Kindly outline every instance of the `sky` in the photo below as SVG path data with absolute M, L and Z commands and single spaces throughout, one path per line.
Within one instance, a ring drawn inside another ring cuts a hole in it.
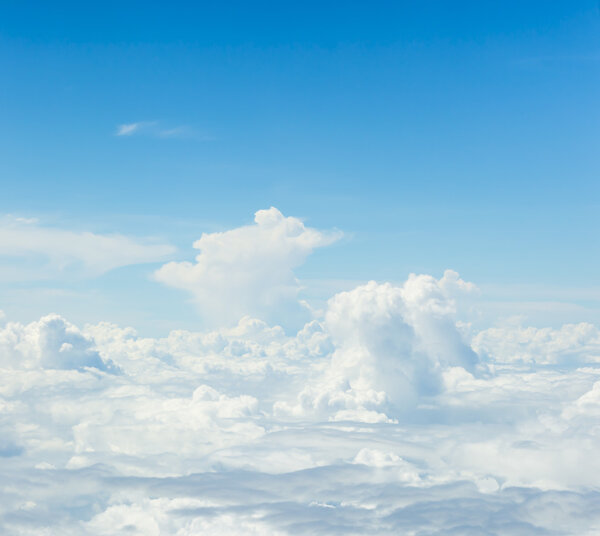
M 24 2 L 5 0 L 0 7 L 0 480 L 0 530 L 5 534 L 273 535 L 312 534 L 600 534 L 597 418 L 600 413 L 600 106 L 600 8 L 597 1 L 503 2 Z
M 193 259 L 192 243 L 203 233 L 250 224 L 255 211 L 273 206 L 318 228 L 342 230 L 347 238 L 313 256 L 297 271 L 300 278 L 323 281 L 339 281 L 402 280 L 411 272 L 440 274 L 449 267 L 488 289 L 489 300 L 538 301 L 544 292 L 549 300 L 584 307 L 577 320 L 599 319 L 598 221 L 599 39 L 598 7 L 595 2 L 511 3 L 347 3 L 342 10 L 335 3 L 190 5 L 146 3 L 61 4 L 4 2 L 0 19 L 0 65 L 4 74 L 0 100 L 4 128 L 0 134 L 1 212 L 15 218 L 37 219 L 40 226 L 148 239 L 175 247 L 174 259 Z M 4 309 L 23 322 L 53 311 L 96 321 L 112 318 L 152 331 L 172 329 L 171 319 L 189 326 L 191 311 L 182 298 L 147 281 L 155 266 L 129 264 L 91 279 L 50 280 L 44 275 L 2 285 Z M 541 318 L 524 309 L 533 322 L 565 322 L 559 313 Z M 60 303 L 42 295 L 63 293 Z

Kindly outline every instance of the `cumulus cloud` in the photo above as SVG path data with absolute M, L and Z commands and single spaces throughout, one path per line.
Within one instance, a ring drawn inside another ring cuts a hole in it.
M 2 274 L 4 280 L 19 279 L 43 279 L 67 272 L 72 275 L 95 276 L 121 266 L 164 260 L 176 250 L 168 244 L 153 243 L 121 235 L 105 235 L 43 226 L 35 222 L 6 217 L 0 220 L 0 254 L 4 259 Z
M 9 322 L 4 328 L 0 329 L 0 366 L 4 368 L 29 369 L 41 368 L 46 369 L 82 369 L 88 367 L 95 368 L 99 370 L 107 370 L 111 368 L 111 360 L 103 360 L 93 346 L 92 340 L 81 333 L 79 329 L 58 315 L 51 314 L 27 325 Z
M 597 418 L 600 413 L 600 371 L 596 358 L 596 327 L 583 325 L 546 330 L 504 325 L 504 332 L 464 330 L 457 320 L 462 303 L 476 289 L 450 270 L 440 278 L 412 274 L 403 285 L 371 282 L 330 298 L 322 318 L 312 319 L 295 334 L 288 334 L 280 327 L 246 315 L 235 325 L 202 332 L 176 330 L 161 338 L 139 336 L 134 329 L 107 323 L 78 326 L 55 314 L 25 325 L 10 321 L 0 327 L 0 533 L 13 535 L 54 534 L 94 536 L 118 534 L 194 536 L 208 534 L 292 535 L 299 534 L 594 534 L 600 526 L 600 502 Z M 212 267 L 225 252 L 210 241 L 234 244 L 245 233 L 221 234 L 206 240 Z M 311 231 L 296 223 L 297 234 L 280 227 L 283 242 Z M 321 241 L 303 237 L 310 245 L 296 253 L 298 258 Z M 282 225 L 283 216 L 273 213 L 274 227 Z M 258 222 L 247 235 L 254 239 Z
M 412 409 L 422 395 L 435 395 L 443 388 L 442 373 L 450 367 L 460 367 L 469 372 L 474 373 L 478 364 L 478 357 L 463 339 L 456 326 L 454 292 L 469 292 L 475 288 L 461 280 L 455 272 L 447 271 L 439 281 L 432 277 L 411 275 L 402 287 L 372 281 L 351 291 L 339 293 L 329 300 L 325 318 L 325 327 L 336 347 L 329 365 L 320 378 L 306 386 L 300 395 L 300 405 L 288 409 L 285 403 L 278 404 L 279 411 L 290 410 L 295 415 L 307 411 L 338 408 L 334 420 L 364 420 L 375 422 L 389 419 L 382 411 L 387 407 L 393 414 Z
M 276 319 L 275 314 L 291 317 L 298 316 L 301 311 L 297 298 L 300 286 L 292 270 L 302 264 L 308 255 L 317 248 L 331 244 L 340 237 L 340 232 L 325 232 L 307 227 L 298 218 L 284 216 L 276 207 L 259 211 L 255 214 L 254 224 L 223 232 L 205 233 L 192 245 L 200 251 L 194 262 L 169 262 L 155 272 L 155 278 L 164 284 L 187 291 L 191 294 L 205 320 L 214 325 L 235 322 L 245 314 L 272 320 Z

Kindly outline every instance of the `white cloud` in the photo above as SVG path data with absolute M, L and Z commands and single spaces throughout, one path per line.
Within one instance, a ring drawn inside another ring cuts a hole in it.
M 43 226 L 33 222 L 24 222 L 18 219 L 4 218 L 0 220 L 0 255 L 4 257 L 4 265 L 0 273 L 1 279 L 42 279 L 59 275 L 62 271 L 75 275 L 95 276 L 121 266 L 164 260 L 176 250 L 170 245 L 143 241 L 121 235 L 105 235 Z
M 341 236 L 339 232 L 323 232 L 307 227 L 297 218 L 285 217 L 275 207 L 256 212 L 254 224 L 219 233 L 205 233 L 192 245 L 200 251 L 195 262 L 169 262 L 154 273 L 157 280 L 167 285 L 184 290 L 190 293 L 206 321 L 214 325 L 235 322 L 245 314 L 274 320 L 276 315 L 296 316 L 301 312 L 297 297 L 300 286 L 292 270 L 301 264 L 314 249 L 331 244 Z
M 402 285 L 372 282 L 331 297 L 323 319 L 312 319 L 293 337 L 263 321 L 244 316 L 237 325 L 205 332 L 173 331 L 163 338 L 141 337 L 134 330 L 107 323 L 78 327 L 54 314 L 28 324 L 9 322 L 0 327 L 0 533 L 22 535 L 172 534 L 178 536 L 209 534 L 289 535 L 294 534 L 595 534 L 600 527 L 599 459 L 600 369 L 595 361 L 596 327 L 583 325 L 547 330 L 505 325 L 502 332 L 477 331 L 465 337 L 455 318 L 474 287 L 449 270 L 440 278 L 414 274 Z M 241 233 L 225 234 L 224 244 L 235 244 Z M 488 365 L 483 367 L 471 349 L 470 340 Z M 284 245 L 290 232 L 280 229 Z M 295 237 L 311 231 L 301 226 Z
M 571 364 L 585 362 L 600 362 L 600 330 L 595 326 L 589 323 L 566 324 L 557 329 L 528 327 L 509 325 L 489 328 L 481 331 L 474 336 L 472 343 L 474 349 L 483 356 L 490 356 L 496 361 L 553 364 Z
M 442 373 L 450 367 L 461 367 L 473 373 L 479 363 L 476 354 L 463 340 L 456 326 L 453 293 L 474 291 L 474 286 L 461 280 L 455 272 L 447 271 L 441 279 L 437 280 L 430 276 L 410 276 L 405 285 L 399 288 L 388 283 L 378 284 L 372 281 L 351 291 L 339 293 L 330 299 L 325 317 L 325 327 L 336 347 L 329 366 L 314 382 L 308 383 L 300 394 L 299 405 L 291 407 L 284 402 L 277 405 L 279 411 L 302 415 L 307 411 L 338 411 L 333 418 L 337 420 L 363 420 L 373 422 L 390 420 L 383 412 L 390 412 L 392 417 L 413 408 L 422 396 L 438 394 L 443 387 Z
M 57 369 L 82 369 L 86 367 L 91 367 L 100 370 L 107 370 L 114 368 L 109 360 L 104 361 L 93 347 L 92 340 L 81 333 L 78 328 L 66 321 L 58 315 L 52 314 L 44 317 L 38 321 L 25 325 L 17 323 L 8 323 L 0 332 L 0 367 L 30 369 L 34 368 Z

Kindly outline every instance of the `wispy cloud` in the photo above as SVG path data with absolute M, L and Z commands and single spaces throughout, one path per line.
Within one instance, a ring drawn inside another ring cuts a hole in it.
M 117 136 L 131 136 L 145 131 L 147 132 L 150 128 L 155 126 L 157 122 L 133 122 L 135 123 L 130 123 L 118 125 L 116 133 Z
M 126 123 L 118 125 L 116 130 L 115 135 L 119 137 L 128 137 L 142 135 L 157 138 L 186 138 L 199 137 L 202 139 L 209 139 L 205 136 L 199 136 L 193 129 L 186 125 L 170 126 L 163 126 L 157 121 L 139 121 L 141 122 Z
M 83 231 L 76 231 L 40 225 L 36 220 L 7 216 L 0 219 L 0 255 L 4 259 L 0 279 L 45 279 L 54 277 L 65 271 L 71 275 L 96 276 L 118 267 L 164 260 L 176 250 L 170 244 L 163 244 L 117 234 L 99 234 Z
M 194 133 L 192 129 L 186 126 L 178 126 L 178 127 L 163 129 L 159 129 L 157 133 L 158 137 L 168 138 L 179 137 L 191 137 Z

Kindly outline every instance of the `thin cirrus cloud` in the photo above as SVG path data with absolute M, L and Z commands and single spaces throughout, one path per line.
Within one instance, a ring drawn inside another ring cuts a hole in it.
M 157 121 L 142 121 L 140 122 L 126 123 L 118 125 L 116 130 L 115 135 L 119 137 L 129 137 L 141 135 L 157 138 L 187 138 L 195 136 L 195 132 L 189 127 L 185 125 L 181 125 L 173 127 L 166 127 L 162 125 Z
M 33 219 L 17 218 L 7 216 L 0 219 L 0 254 L 3 258 L 2 280 L 43 279 L 55 277 L 63 273 L 86 277 L 96 276 L 116 268 L 129 265 L 162 261 L 169 257 L 176 250 L 172 245 L 115 234 L 101 234 L 44 226 Z

